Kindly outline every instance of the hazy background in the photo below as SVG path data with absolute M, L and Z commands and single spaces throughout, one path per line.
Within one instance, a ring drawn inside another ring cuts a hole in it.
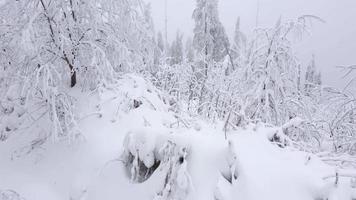
M 304 37 L 296 46 L 297 54 L 305 66 L 310 62 L 311 56 L 314 52 L 318 69 L 322 71 L 323 79 L 325 84 L 343 89 L 348 80 L 342 79 L 343 73 L 334 66 L 341 65 L 349 65 L 356 64 L 356 0 L 259 0 L 259 26 L 264 27 L 273 26 L 280 16 L 284 19 L 293 19 L 305 14 L 317 15 L 326 21 L 326 23 L 314 23 L 312 29 L 312 33 Z M 232 37 L 237 17 L 241 17 L 241 27 L 246 34 L 250 34 L 255 26 L 256 22 L 258 0 L 219 0 L 220 19 L 224 25 L 229 36 Z M 192 31 L 194 26 L 194 22 L 192 18 L 192 13 L 195 7 L 195 0 L 168 0 L 168 39 L 171 41 L 174 37 L 178 29 L 183 32 L 185 37 L 192 36 Z M 151 3 L 153 17 L 156 31 L 164 31 L 164 0 L 145 0 Z M 356 92 L 356 83 L 353 86 Z

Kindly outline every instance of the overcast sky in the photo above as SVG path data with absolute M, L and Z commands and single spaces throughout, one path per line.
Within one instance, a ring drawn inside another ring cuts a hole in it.
M 313 53 L 315 54 L 318 68 L 322 71 L 323 79 L 325 84 L 341 88 L 345 85 L 346 80 L 342 80 L 342 73 L 334 66 L 341 65 L 349 65 L 356 64 L 356 0 L 260 0 L 259 27 L 273 26 L 281 15 L 283 19 L 292 19 L 305 14 L 317 15 L 325 20 L 326 24 L 318 23 L 314 23 L 311 35 L 306 35 L 296 48 L 298 55 L 304 64 L 308 63 Z M 220 0 L 219 4 L 220 18 L 230 36 L 232 35 L 237 17 L 240 16 L 242 29 L 247 33 L 251 33 L 256 23 L 256 17 L 258 0 Z M 194 23 L 191 16 L 195 5 L 195 0 L 168 0 L 168 35 L 170 40 L 174 37 L 177 30 L 183 32 L 185 36 L 191 36 Z M 145 0 L 151 3 L 153 16 L 156 30 L 164 31 L 164 0 Z

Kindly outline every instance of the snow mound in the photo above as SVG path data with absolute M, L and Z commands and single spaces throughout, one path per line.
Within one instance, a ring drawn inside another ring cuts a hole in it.
M 189 120 L 189 126 L 177 122 L 181 120 L 170 108 L 170 100 L 144 79 L 135 75 L 130 74 L 124 76 L 110 89 L 101 88 L 97 91 L 90 93 L 71 91 L 76 100 L 76 110 L 79 114 L 78 128 L 82 134 L 82 140 L 69 144 L 48 142 L 41 145 L 38 151 L 34 151 L 28 156 L 13 160 L 7 156 L 16 141 L 14 136 L 1 143 L 0 153 L 0 199 L 22 198 L 28 200 L 61 199 L 84 200 L 113 199 L 152 200 L 228 200 L 236 199 L 257 200 L 320 200 L 329 199 L 346 200 L 355 199 L 355 183 L 348 178 L 340 175 L 337 185 L 334 177 L 324 178 L 335 174 L 335 169 L 325 164 L 316 156 L 289 148 L 285 145 L 272 144 L 273 138 L 278 137 L 284 144 L 286 139 L 280 135 L 281 128 L 268 128 L 261 125 L 252 125 L 244 129 L 228 132 L 226 140 L 223 128 L 220 124 L 208 124 L 201 120 Z M 1 193 L 6 190 L 15 193 Z M 354 174 L 354 171 L 349 171 L 348 174 Z

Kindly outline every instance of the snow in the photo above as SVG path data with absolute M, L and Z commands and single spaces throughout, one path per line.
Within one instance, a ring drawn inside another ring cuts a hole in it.
M 86 93 L 73 90 L 71 95 L 77 99 L 76 108 L 80 114 L 79 127 L 83 137 L 69 142 L 54 142 L 49 141 L 25 156 L 13 158 L 11 152 L 23 147 L 24 142 L 18 138 L 31 137 L 39 132 L 39 129 L 25 135 L 10 137 L 0 144 L 0 200 L 8 199 L 3 191 L 14 190 L 25 200 L 65 199 L 82 200 L 113 199 L 150 200 L 170 199 L 207 200 L 231 200 L 235 199 L 254 200 L 260 199 L 271 200 L 311 200 L 327 198 L 341 200 L 356 199 L 356 187 L 351 188 L 350 179 L 340 177 L 340 184 L 336 187 L 334 178 L 324 180 L 324 177 L 335 173 L 335 169 L 324 163 L 316 156 L 290 148 L 281 148 L 269 141 L 271 134 L 280 129 L 254 125 L 247 128 L 229 132 L 226 141 L 221 123 L 211 124 L 199 119 L 191 119 L 191 128 L 173 126 L 177 120 L 176 115 L 170 111 L 163 94 L 142 78 L 135 75 L 130 74 L 124 76 L 111 90 L 102 88 L 100 92 Z M 148 179 L 138 184 L 132 177 L 124 159 L 125 152 L 134 155 L 148 168 L 152 168 L 158 159 L 161 163 Z

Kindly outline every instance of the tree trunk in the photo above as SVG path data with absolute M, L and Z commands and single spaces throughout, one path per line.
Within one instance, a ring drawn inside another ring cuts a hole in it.
M 76 73 L 75 69 L 73 65 L 70 61 L 65 52 L 64 50 L 63 53 L 64 58 L 63 58 L 68 65 L 70 71 L 71 81 L 71 87 L 74 87 L 76 85 L 77 81 L 76 77 Z
M 72 70 L 71 75 L 71 87 L 74 87 L 75 86 L 77 82 L 76 75 L 76 71 L 74 70 Z

